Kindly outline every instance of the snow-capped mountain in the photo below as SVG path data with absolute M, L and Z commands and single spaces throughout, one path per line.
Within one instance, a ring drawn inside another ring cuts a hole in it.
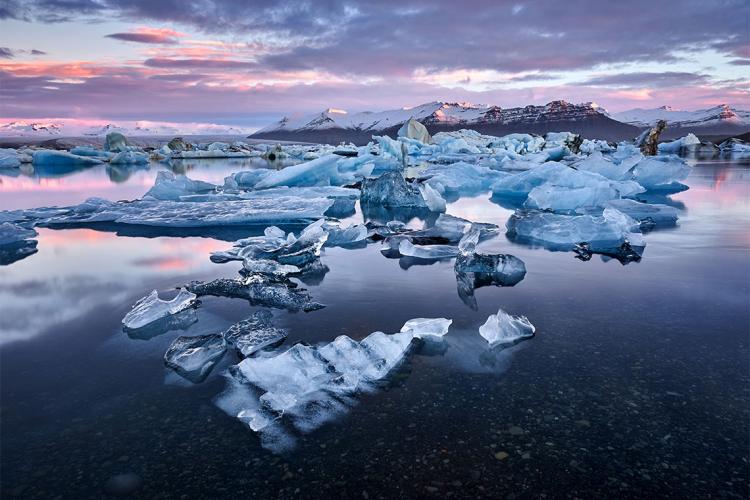
M 111 132 L 119 132 L 127 136 L 137 137 L 142 136 L 208 135 L 245 135 L 249 132 L 241 128 L 207 123 L 167 123 L 140 121 L 123 124 L 105 123 L 101 124 L 74 120 L 62 119 L 58 121 L 42 122 L 14 121 L 7 123 L 0 123 L 0 137 L 20 137 L 39 138 L 64 137 L 102 137 Z
M 34 122 L 14 121 L 0 125 L 0 136 L 16 137 L 19 136 L 57 136 L 61 135 L 64 128 L 63 123 L 43 122 Z
M 465 103 L 437 101 L 410 108 L 375 112 L 348 113 L 342 110 L 330 109 L 317 114 L 297 117 L 286 117 L 256 132 L 252 137 L 278 139 L 306 140 L 320 142 L 335 142 L 347 140 L 357 143 L 367 142 L 372 134 L 393 135 L 404 122 L 411 118 L 419 120 L 432 132 L 465 128 L 472 128 L 484 133 L 497 134 L 516 132 L 542 132 L 568 130 L 606 139 L 631 137 L 637 134 L 637 127 L 617 122 L 608 117 L 605 110 L 594 103 L 573 104 L 563 101 L 554 101 L 544 105 L 513 108 Z
M 681 133 L 688 129 L 695 129 L 700 132 L 719 133 L 731 133 L 750 130 L 750 111 L 739 110 L 726 104 L 722 104 L 710 108 L 691 111 L 678 110 L 668 106 L 651 109 L 643 109 L 639 108 L 609 115 L 619 121 L 641 127 L 651 126 L 659 120 L 665 120 L 668 126 L 667 130 L 674 129 Z

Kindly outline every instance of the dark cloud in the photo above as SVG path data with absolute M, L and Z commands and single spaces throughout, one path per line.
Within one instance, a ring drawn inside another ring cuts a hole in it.
M 505 2 L 489 2 L 482 0 L 404 0 L 396 8 L 389 2 L 345 0 L 183 0 L 6 0 L 7 5 L 0 10 L 0 16 L 50 22 L 88 17 L 181 24 L 214 34 L 231 34 L 249 39 L 274 42 L 281 49 L 267 55 L 260 63 L 274 69 L 320 69 L 340 74 L 395 76 L 411 74 L 415 68 L 430 71 L 461 69 L 488 69 L 511 72 L 587 69 L 601 64 L 644 61 L 663 62 L 676 60 L 681 52 L 714 49 L 723 54 L 744 57 L 748 46 L 747 20 L 750 16 L 750 3 L 745 0 L 704 1 L 700 0 L 605 2 L 590 0 L 532 0 L 523 2 L 523 9 Z
M 36 49 L 32 49 L 30 53 L 32 54 L 30 55 L 47 55 L 47 52 Z
M 137 33 L 139 32 L 131 33 L 126 32 L 122 33 L 115 33 L 106 35 L 107 38 L 110 38 L 124 41 L 148 44 L 176 44 L 179 42 L 174 37 L 160 33 Z
M 733 65 L 745 66 L 750 65 L 750 59 L 736 59 L 729 62 Z
M 631 88 L 649 87 L 656 88 L 683 87 L 694 85 L 705 85 L 711 83 L 710 75 L 686 72 L 634 72 L 632 73 L 627 73 L 597 76 L 578 83 L 580 85 Z
M 11 59 L 15 57 L 15 54 L 13 50 L 7 47 L 0 47 L 0 59 Z

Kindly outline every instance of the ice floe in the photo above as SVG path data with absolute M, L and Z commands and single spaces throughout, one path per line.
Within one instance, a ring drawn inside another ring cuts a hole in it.
M 287 331 L 273 326 L 271 322 L 272 318 L 272 314 L 267 310 L 258 310 L 249 317 L 233 325 L 223 332 L 222 336 L 228 344 L 233 345 L 239 354 L 243 357 L 248 357 L 264 349 L 280 345 L 288 335 Z
M 148 295 L 139 300 L 125 316 L 122 321 L 123 326 L 127 329 L 135 330 L 168 316 L 173 315 L 192 307 L 196 305 L 197 296 L 189 291 L 181 289 L 177 295 L 172 300 L 164 300 L 160 299 L 156 290 L 154 290 Z

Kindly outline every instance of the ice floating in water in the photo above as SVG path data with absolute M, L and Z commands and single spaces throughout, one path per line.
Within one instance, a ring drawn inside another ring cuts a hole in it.
M 33 153 L 33 166 L 40 166 L 71 167 L 92 166 L 97 165 L 103 162 L 97 158 L 75 155 L 67 152 L 54 150 L 38 150 Z
M 140 164 L 147 164 L 149 161 L 149 156 L 146 152 L 130 151 L 125 151 L 118 153 L 110 159 L 110 164 L 114 165 L 119 164 L 125 165 Z
M 691 169 L 684 161 L 677 157 L 673 156 L 664 157 L 659 156 L 655 157 L 646 157 L 636 164 L 633 170 L 634 179 L 645 188 L 651 190 L 679 191 L 686 187 L 678 182 L 684 180 L 689 174 Z
M 443 338 L 448 332 L 453 320 L 444 318 L 416 318 L 407 321 L 401 329 L 401 333 L 410 333 L 416 338 L 421 338 L 425 339 L 434 338 Z
M 245 259 L 243 263 L 243 268 L 247 273 L 254 274 L 259 274 L 276 277 L 284 277 L 291 274 L 297 274 L 301 272 L 297 266 L 281 264 L 275 261 L 266 259 Z
M 450 258 L 457 256 L 458 251 L 457 247 L 446 245 L 415 245 L 407 239 L 404 239 L 399 242 L 398 250 L 401 255 L 411 257 L 422 259 L 435 260 Z
M 311 311 L 319 309 L 325 306 L 312 301 L 310 296 L 305 290 L 291 287 L 288 283 L 280 283 L 259 275 L 254 275 L 246 278 L 238 279 L 221 278 L 208 282 L 195 281 L 188 284 L 187 289 L 199 296 L 206 295 L 233 298 L 240 298 L 248 300 L 252 305 L 284 309 L 292 311 Z
M 0 168 L 16 168 L 21 166 L 22 160 L 22 156 L 15 149 L 9 148 L 0 148 Z
M 37 241 L 32 239 L 37 236 L 37 232 L 33 229 L 29 229 L 10 222 L 0 223 L 0 265 L 8 265 L 23 259 L 37 252 Z
M 428 209 L 433 212 L 446 212 L 446 200 L 442 198 L 439 192 L 437 191 L 428 184 L 420 184 L 418 187 Z
M 37 236 L 37 232 L 33 229 L 29 229 L 13 223 L 8 222 L 0 223 L 0 245 L 6 245 L 34 238 Z
M 585 243 L 591 252 L 600 253 L 623 257 L 632 256 L 640 256 L 645 246 L 638 222 L 619 211 L 611 208 L 606 208 L 601 215 L 566 215 L 537 211 L 518 211 L 510 217 L 507 224 L 508 235 L 518 237 L 523 240 L 541 243 L 552 249 L 573 250 L 578 243 Z
M 274 327 L 271 323 L 272 315 L 269 310 L 259 310 L 249 317 L 233 325 L 222 334 L 227 343 L 234 345 L 240 355 L 246 357 L 266 348 L 279 345 L 285 340 L 288 334 L 285 330 Z
M 191 337 L 181 336 L 174 340 L 165 354 L 164 359 L 166 365 L 185 378 L 195 383 L 203 381 L 226 351 L 226 343 L 223 336 L 216 334 Z
M 272 172 L 261 179 L 254 185 L 255 189 L 263 189 L 281 186 L 314 186 L 343 185 L 352 183 L 357 179 L 369 174 L 371 169 L 366 162 L 362 162 L 359 158 L 347 159 L 333 153 L 308 162 L 288 167 Z
M 662 204 L 656 204 L 644 203 L 628 199 L 622 199 L 618 200 L 612 200 L 604 204 L 604 206 L 615 209 L 640 222 L 642 230 L 648 230 L 654 227 L 663 227 L 674 226 L 678 219 L 678 210 L 674 207 Z
M 278 443 L 275 439 L 280 431 L 276 425 L 283 416 L 301 432 L 309 432 L 343 411 L 353 402 L 349 398 L 360 391 L 370 390 L 398 366 L 408 352 L 414 337 L 413 333 L 398 333 L 390 335 L 377 331 L 359 342 L 342 335 L 331 342 L 318 347 L 298 344 L 283 353 L 270 357 L 247 358 L 234 368 L 229 390 L 218 402 L 253 430 L 261 433 L 264 445 L 278 451 Z M 260 398 L 242 390 L 247 383 L 261 392 Z M 228 400 L 234 400 L 233 404 L 221 404 Z
M 526 270 L 525 265 L 522 260 L 512 255 L 498 254 L 483 254 L 477 253 L 475 249 L 480 237 L 480 230 L 473 226 L 466 234 L 459 243 L 459 252 L 455 263 L 454 268 L 457 273 L 481 273 L 501 275 L 503 281 L 514 284 L 520 282 L 526 274 Z
M 462 162 L 454 162 L 456 163 L 431 165 L 420 174 L 420 179 L 425 179 L 425 183 L 434 188 L 440 193 L 447 193 L 465 195 L 472 195 L 488 191 L 493 184 L 509 174 L 496 171 L 484 166 Z
M 533 336 L 536 328 L 531 324 L 527 318 L 523 316 L 512 316 L 508 314 L 501 309 L 498 309 L 498 313 L 489 316 L 487 320 L 479 329 L 480 335 L 487 340 L 491 348 L 500 345 L 513 343 Z
M 417 187 L 411 184 L 407 183 L 400 171 L 391 171 L 383 174 L 379 177 L 375 178 L 368 178 L 363 181 L 361 192 L 361 204 L 371 204 L 379 207 L 394 208 L 428 208 L 425 200 Z
M 498 228 L 496 225 L 487 223 L 473 223 L 465 219 L 447 214 L 440 214 L 432 226 L 421 230 L 410 232 L 409 237 L 412 242 L 423 244 L 436 243 L 458 243 L 463 237 L 466 232 L 472 227 L 477 228 L 480 232 L 480 238 L 485 239 L 493 236 L 497 234 Z
M 149 323 L 146 325 L 135 329 L 123 328 L 128 337 L 132 339 L 147 340 L 174 330 L 186 330 L 193 324 L 198 321 L 198 315 L 195 309 L 191 307 L 175 314 L 166 316 Z
M 404 123 L 397 133 L 398 137 L 404 137 L 416 140 L 422 143 L 427 144 L 432 143 L 432 138 L 424 125 L 413 118 L 411 118 Z
M 364 241 L 368 236 L 368 230 L 366 226 L 362 224 L 353 224 L 346 227 L 342 227 L 338 225 L 330 223 L 326 223 L 323 228 L 328 234 L 325 244 L 327 246 L 343 246 L 355 244 Z
M 177 296 L 172 299 L 167 301 L 160 299 L 156 290 L 154 290 L 147 296 L 140 299 L 126 315 L 122 321 L 123 326 L 128 329 L 138 329 L 160 319 L 180 312 L 196 305 L 196 295 L 186 290 L 181 289 Z
M 153 187 L 143 196 L 161 200 L 165 200 L 178 201 L 180 198 L 188 195 L 211 192 L 215 190 L 216 186 L 208 182 L 193 180 L 183 175 L 176 175 L 168 171 L 159 171 Z
M 701 144 L 700 140 L 692 133 L 689 133 L 688 135 L 673 141 L 660 143 L 657 146 L 659 153 L 669 153 L 678 154 L 681 150 L 689 148 L 692 146 L 697 146 Z
M 91 198 L 79 205 L 64 208 L 38 209 L 25 212 L 38 225 L 90 224 L 106 222 L 132 225 L 182 227 L 209 227 L 235 225 L 278 224 L 283 223 L 304 222 L 321 218 L 334 201 L 322 198 L 304 200 L 296 197 L 281 197 L 274 200 L 265 198 L 231 201 L 180 202 L 156 200 L 152 198 L 146 198 L 130 202 L 113 202 L 98 198 Z

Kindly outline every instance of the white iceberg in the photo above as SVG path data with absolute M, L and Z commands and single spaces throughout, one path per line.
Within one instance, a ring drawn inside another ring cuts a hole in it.
M 508 314 L 501 309 L 498 309 L 498 313 L 489 316 L 487 320 L 479 329 L 480 335 L 493 347 L 504 344 L 508 344 L 532 337 L 535 331 L 535 327 L 531 324 L 527 318 L 523 316 L 512 316 Z
M 678 154 L 683 150 L 700 145 L 701 143 L 699 139 L 692 132 L 687 135 L 671 142 L 663 142 L 658 144 L 657 149 L 660 154 L 666 154 L 670 153 L 674 154 Z
M 153 187 L 143 196 L 161 200 L 166 200 L 177 201 L 186 196 L 196 194 L 213 192 L 217 187 L 213 184 L 202 181 L 193 180 L 183 175 L 177 175 L 167 171 L 159 171 Z
M 680 190 L 685 187 L 678 182 L 683 180 L 689 175 L 691 168 L 680 158 L 673 156 L 658 156 L 644 158 L 636 164 L 633 170 L 633 176 L 635 181 L 648 190 Z
M 122 321 L 124 327 L 132 330 L 140 328 L 160 319 L 180 312 L 196 305 L 197 295 L 181 288 L 177 296 L 170 300 L 164 300 L 160 299 L 156 290 L 154 290 L 148 295 L 139 300 L 125 316 Z
M 453 320 L 445 318 L 415 318 L 407 321 L 401 329 L 401 333 L 410 333 L 416 338 L 443 338 L 448 332 Z

